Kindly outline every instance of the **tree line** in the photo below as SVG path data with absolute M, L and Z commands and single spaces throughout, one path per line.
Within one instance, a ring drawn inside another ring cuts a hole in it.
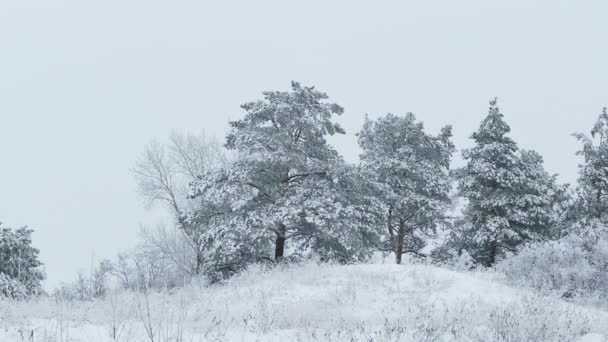
M 575 134 L 583 146 L 579 153 L 583 157 L 577 187 L 557 183 L 556 177 L 544 169 L 542 157 L 536 151 L 521 149 L 509 135 L 510 129 L 494 98 L 490 103 L 488 113 L 471 137 L 475 145 L 462 151 L 466 166 L 455 169 L 449 166 L 455 151 L 450 125 L 443 127 L 438 134 L 430 134 L 412 112 L 404 115 L 387 114 L 376 119 L 366 118 L 357 136 L 361 153 L 358 164 L 347 163 L 327 140 L 329 136 L 347 133 L 335 120 L 345 111 L 322 91 L 293 82 L 290 91 L 266 91 L 260 100 L 243 104 L 244 118 L 230 122 L 230 130 L 223 145 L 190 137 L 174 138 L 164 149 L 157 144 L 149 146 L 135 171 L 146 198 L 168 202 L 176 225 L 187 237 L 196 251 L 195 274 L 230 275 L 252 262 L 294 260 L 312 257 L 343 262 L 363 261 L 378 251 L 393 253 L 398 264 L 406 254 L 440 260 L 466 252 L 480 265 L 491 266 L 508 253 L 513 253 L 524 243 L 558 238 L 591 220 L 605 220 L 608 186 L 608 115 L 604 109 L 590 135 Z M 424 252 L 429 239 L 436 237 L 438 230 L 449 233 L 438 248 Z M 175 187 L 177 175 L 187 175 L 181 204 Z M 169 156 L 149 158 L 154 150 L 168 151 Z M 464 203 L 461 209 L 454 208 L 457 199 Z
M 582 146 L 578 154 L 582 157 L 577 185 L 558 184 L 556 176 L 545 171 L 542 158 L 536 151 L 521 149 L 509 135 L 510 129 L 495 99 L 491 101 L 487 114 L 471 137 L 473 146 L 460 152 L 466 164 L 460 168 L 450 167 L 456 150 L 452 138 L 451 126 L 447 125 L 436 134 L 427 133 L 423 124 L 414 114 L 389 114 L 373 119 L 366 117 L 360 131 L 356 133 L 361 153 L 358 163 L 348 163 L 326 139 L 346 133 L 336 120 L 345 110 L 321 91 L 292 82 L 290 91 L 265 91 L 261 99 L 243 104 L 244 117 L 230 123 L 230 129 L 223 144 L 204 136 L 173 134 L 168 143 L 150 142 L 133 169 L 141 195 L 151 204 L 162 202 L 171 218 L 172 227 L 145 231 L 145 242 L 136 254 L 121 255 L 115 263 L 102 263 L 95 272 L 100 277 L 108 273 L 116 274 L 125 287 L 134 287 L 167 274 L 221 280 L 254 263 L 294 262 L 306 259 L 347 263 L 365 261 L 378 252 L 394 254 L 396 263 L 401 263 L 404 255 L 443 261 L 465 253 L 478 265 L 489 267 L 527 243 L 558 239 L 574 230 L 592 229 L 593 222 L 606 222 L 608 211 L 608 111 L 604 108 L 590 134 L 574 134 Z M 29 230 L 13 231 L 5 228 L 0 236 L 0 254 L 10 261 L 30 255 L 32 275 L 25 276 L 22 267 L 16 274 L 14 261 L 0 263 L 0 283 L 12 286 L 23 279 L 38 285 L 43 278 L 35 249 L 30 249 Z M 440 241 L 431 248 L 428 241 Z

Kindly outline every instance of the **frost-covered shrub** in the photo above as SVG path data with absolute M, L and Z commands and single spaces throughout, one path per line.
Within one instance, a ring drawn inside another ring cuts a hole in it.
M 593 223 L 585 227 L 573 227 L 571 234 L 556 241 L 552 241 L 530 244 L 521 249 L 518 253 L 501 261 L 496 268 L 507 276 L 508 280 L 541 290 L 552 290 L 559 291 L 565 298 L 579 295 L 594 296 L 604 298 L 608 297 L 608 230 L 606 226 L 597 223 Z
M 90 275 L 86 275 L 80 272 L 76 280 L 70 283 L 65 283 L 60 286 L 53 292 L 53 296 L 57 299 L 66 300 L 92 300 L 95 298 L 104 298 L 108 290 L 108 279 L 114 267 L 112 263 L 108 260 L 103 260 L 92 270 Z
M 476 266 L 475 260 L 466 250 L 463 250 L 459 253 L 454 251 L 450 251 L 446 254 L 447 256 L 443 260 L 439 259 L 441 265 L 455 271 L 466 271 L 474 269 Z

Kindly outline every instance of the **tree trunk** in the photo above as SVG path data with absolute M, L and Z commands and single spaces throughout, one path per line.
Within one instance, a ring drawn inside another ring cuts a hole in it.
M 401 264 L 402 260 L 405 231 L 405 223 L 403 219 L 399 219 L 399 228 L 397 236 L 396 247 L 396 262 L 397 264 Z
M 277 233 L 277 235 L 275 243 L 275 260 L 278 260 L 284 256 L 285 239 L 285 226 L 281 224 L 279 227 L 279 233 Z
M 387 224 L 388 231 L 392 241 L 393 237 L 394 239 L 394 234 L 392 226 L 392 206 L 390 206 L 388 211 Z
M 203 267 L 204 261 L 204 257 L 202 251 L 198 250 L 196 254 L 196 265 L 195 274 L 197 275 L 201 275 Z
M 491 241 L 490 246 L 490 253 L 487 265 L 485 265 L 489 267 L 492 266 L 496 261 L 497 252 L 497 248 L 498 246 L 497 241 L 493 240 L 495 241 Z
M 601 189 L 599 189 L 596 196 L 597 196 L 597 199 L 595 204 L 596 208 L 596 218 L 599 219 L 600 219 L 602 215 L 602 211 L 599 204 L 601 203 Z

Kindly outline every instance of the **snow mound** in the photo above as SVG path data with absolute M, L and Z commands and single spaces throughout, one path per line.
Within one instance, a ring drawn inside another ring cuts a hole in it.
M 370 264 L 349 265 L 305 264 L 267 269 L 254 266 L 221 286 L 190 286 L 171 293 L 141 293 L 115 292 L 103 300 L 91 302 L 56 302 L 51 299 L 41 299 L 27 303 L 0 302 L 0 341 L 190 341 L 607 341 L 608 313 L 505 286 L 497 274 L 476 272 L 457 272 L 432 266 L 411 264 L 406 265 Z

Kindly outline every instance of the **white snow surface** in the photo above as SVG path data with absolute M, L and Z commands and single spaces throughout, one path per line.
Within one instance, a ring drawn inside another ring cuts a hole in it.
M 95 342 L 118 341 L 350 341 L 582 341 L 591 342 L 608 341 L 608 312 L 596 308 L 579 306 L 506 285 L 499 274 L 492 272 L 459 272 L 422 264 L 376 264 L 340 265 L 311 263 L 264 270 L 260 267 L 253 267 L 224 284 L 211 286 L 193 285 L 171 292 L 138 293 L 122 292 L 111 293 L 105 299 L 88 302 L 58 302 L 49 297 L 27 302 L 0 301 L 0 341 L 90 341 Z

